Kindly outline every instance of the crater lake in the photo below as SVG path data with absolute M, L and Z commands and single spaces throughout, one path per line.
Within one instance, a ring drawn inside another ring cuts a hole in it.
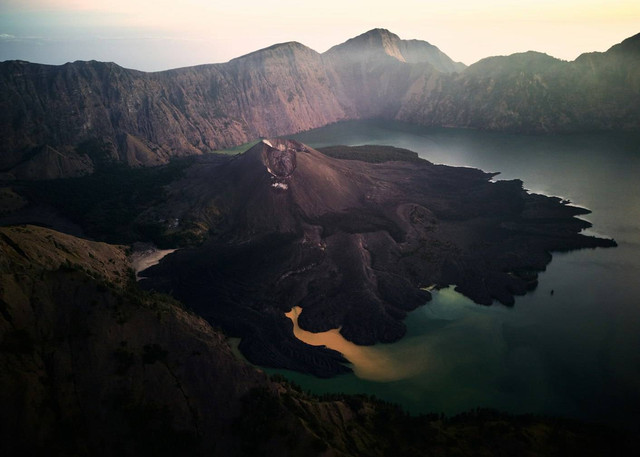
M 285 370 L 267 369 L 271 373 L 280 373 L 313 393 L 345 392 L 370 394 L 400 405 L 413 414 L 432 412 L 456 413 L 482 406 L 514 413 L 550 414 L 640 428 L 640 232 L 640 135 L 635 133 L 601 133 L 550 135 L 523 135 L 459 129 L 429 128 L 399 122 L 378 120 L 344 122 L 290 136 L 315 148 L 331 145 L 389 145 L 415 151 L 424 159 L 441 164 L 479 168 L 488 172 L 501 172 L 495 179 L 521 179 L 528 191 L 561 197 L 593 212 L 583 217 L 594 225 L 587 233 L 616 239 L 619 247 L 554 253 L 552 261 L 540 275 L 537 289 L 517 299 L 512 309 L 496 303 L 489 307 L 479 306 L 450 288 L 433 292 L 433 299 L 407 316 L 407 337 L 394 344 L 350 348 L 348 357 L 353 363 L 354 373 L 325 380 Z M 326 342 L 316 337 L 313 344 L 337 345 L 334 333 Z

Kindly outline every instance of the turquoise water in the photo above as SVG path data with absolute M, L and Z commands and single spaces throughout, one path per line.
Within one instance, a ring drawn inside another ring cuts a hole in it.
M 329 392 L 368 393 L 398 403 L 413 413 L 442 411 L 451 415 L 480 405 L 518 413 L 534 412 L 640 426 L 640 135 L 601 133 L 574 135 L 530 136 L 455 129 L 426 128 L 397 122 L 359 121 L 342 123 L 295 135 L 295 139 L 315 147 L 336 144 L 385 144 L 411 149 L 432 162 L 502 172 L 495 179 L 521 179 L 530 191 L 560 196 L 594 211 L 585 217 L 595 225 L 589 232 L 616 239 L 619 247 L 555 254 L 546 271 L 540 274 L 538 289 L 516 300 L 514 308 L 477 306 L 450 288 L 435 293 L 432 301 L 407 317 L 408 336 L 396 344 L 379 346 L 382 352 L 393 357 L 400 372 L 411 373 L 394 382 L 376 382 L 351 375 L 325 380 L 279 370 L 304 388 L 319 393 Z

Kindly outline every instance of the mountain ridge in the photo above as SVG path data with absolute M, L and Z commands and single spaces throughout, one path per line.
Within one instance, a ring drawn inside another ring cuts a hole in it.
M 0 155 L 0 179 L 47 179 L 91 173 L 103 163 L 120 162 L 132 166 L 152 166 L 168 162 L 173 157 L 202 154 L 266 137 L 285 135 L 346 120 L 375 118 L 399 120 L 429 126 L 445 126 L 534 133 L 640 129 L 640 64 L 636 56 L 640 49 L 638 34 L 602 53 L 584 54 L 571 63 L 533 52 L 484 59 L 463 70 L 434 45 L 418 40 L 404 40 L 385 29 L 373 29 L 321 54 L 297 42 L 279 43 L 220 64 L 209 64 L 150 73 L 125 69 L 113 63 L 82 61 L 57 66 L 11 61 L 0 63 L 0 136 L 4 147 Z
M 358 59 L 378 57 L 383 54 L 405 63 L 429 63 L 442 72 L 449 73 L 463 70 L 467 66 L 459 62 L 455 62 L 435 46 L 423 40 L 403 40 L 397 35 L 386 29 L 376 28 L 332 47 L 322 55 L 331 56 L 332 54 L 347 53 L 351 56 L 356 55 Z

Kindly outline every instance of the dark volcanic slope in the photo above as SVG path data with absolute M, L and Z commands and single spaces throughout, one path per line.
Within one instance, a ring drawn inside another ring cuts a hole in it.
M 254 362 L 329 375 L 342 371 L 339 354 L 305 345 L 293 338 L 291 325 L 283 314 L 296 304 L 304 308 L 298 321 L 303 328 L 316 332 L 340 327 L 344 337 L 359 344 L 395 341 L 403 336 L 405 313 L 430 299 L 423 286 L 456 284 L 459 291 L 481 304 L 490 304 L 494 299 L 508 305 L 537 284 L 535 271 L 544 269 L 552 251 L 615 245 L 613 241 L 584 236 L 577 233 L 590 224 L 573 216 L 587 212 L 553 198 L 525 193 L 520 181 L 490 182 L 492 175 L 475 169 L 446 167 L 416 160 L 375 163 L 331 158 L 298 142 L 266 139 L 238 157 L 195 163 L 181 181 L 172 184 L 167 203 L 142 215 L 141 219 L 174 220 L 179 227 L 208 229 L 212 237 L 201 247 L 179 251 L 148 271 L 147 287 L 170 291 L 208 319 L 243 339 L 241 349 Z M 395 158 L 404 155 L 391 148 Z

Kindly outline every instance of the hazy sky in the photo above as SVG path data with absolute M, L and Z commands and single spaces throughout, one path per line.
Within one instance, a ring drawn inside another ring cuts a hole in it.
M 430 1 L 408 0 L 327 0 L 312 2 L 285 0 L 110 0 L 0 0 L 0 60 L 17 59 L 56 64 L 77 60 L 113 61 L 126 67 L 150 71 L 206 63 L 221 62 L 279 42 L 298 41 L 320 52 L 375 27 L 386 28 L 405 39 L 422 39 L 434 44 L 455 60 L 470 64 L 484 57 L 536 50 L 567 60 L 573 60 L 583 52 L 602 51 L 630 36 L 640 32 L 640 1 L 614 0 L 604 1 L 582 0 L 470 0 Z

